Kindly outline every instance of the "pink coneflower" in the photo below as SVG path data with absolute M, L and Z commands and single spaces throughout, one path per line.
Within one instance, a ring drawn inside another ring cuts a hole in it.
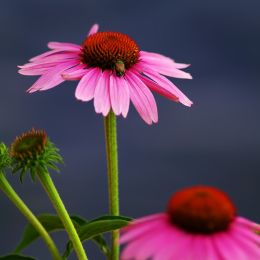
M 167 213 L 161 213 L 141 218 L 134 221 L 122 231 L 121 244 L 128 243 L 124 249 L 121 256 L 121 260 L 146 260 L 150 259 L 155 260 L 256 260 L 260 259 L 260 237 L 254 232 L 260 229 L 260 226 L 242 217 L 236 216 L 236 211 L 232 203 L 225 193 L 215 188 L 202 186 L 196 186 L 179 191 L 172 196 L 168 204 Z
M 75 93 L 77 99 L 83 101 L 89 101 L 94 99 L 94 105 L 96 113 L 101 113 L 105 116 L 108 114 L 111 108 L 116 115 L 122 114 L 125 118 L 128 113 L 130 101 L 131 100 L 137 111 L 146 123 L 151 124 L 158 121 L 158 115 L 156 103 L 150 89 L 170 99 L 190 107 L 192 103 L 174 84 L 161 74 L 172 77 L 191 79 L 191 75 L 181 70 L 189 66 L 188 64 L 175 63 L 172 59 L 156 53 L 141 51 L 135 41 L 128 36 L 124 34 L 116 32 L 98 32 L 98 26 L 96 23 L 90 30 L 88 35 L 81 46 L 71 43 L 49 42 L 48 46 L 51 50 L 31 59 L 29 63 L 19 67 L 19 73 L 25 75 L 42 75 L 28 90 L 29 93 L 51 89 L 66 80 L 80 80 Z

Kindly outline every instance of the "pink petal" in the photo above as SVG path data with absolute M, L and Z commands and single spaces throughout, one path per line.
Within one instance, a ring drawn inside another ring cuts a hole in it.
M 240 224 L 236 224 L 233 226 L 233 230 L 241 236 L 241 238 L 243 237 L 249 241 L 253 242 L 252 243 L 260 245 L 260 236 L 258 234 L 257 235 L 253 229 L 243 226 L 240 225 Z
M 110 87 L 109 85 L 110 95 L 111 105 L 113 110 L 116 115 L 120 115 L 122 113 L 124 117 L 126 117 L 129 109 L 130 97 L 128 85 L 127 83 L 123 77 L 119 77 L 111 73 L 110 78 Z
M 254 222 L 242 217 L 236 217 L 236 222 L 240 224 L 245 225 L 246 227 L 254 230 L 260 232 L 260 225 Z
M 87 101 L 93 99 L 96 86 L 97 83 L 99 78 L 100 77 L 102 72 L 101 69 L 97 68 L 92 68 L 94 69 L 90 69 L 81 79 L 76 89 L 75 95 L 78 100 Z
M 150 64 L 157 65 L 158 63 L 158 62 L 164 67 L 171 67 L 179 69 L 183 69 L 188 67 L 191 65 L 189 64 L 177 63 L 172 59 L 163 55 L 156 53 L 148 52 L 144 51 L 140 51 L 140 60 L 143 61 L 144 61 Z
M 49 48 L 51 49 L 63 51 L 77 51 L 81 50 L 81 46 L 79 45 L 74 44 L 72 43 L 56 42 L 49 42 L 48 45 Z
M 161 245 L 161 241 L 164 237 L 166 232 L 168 232 L 168 227 L 165 223 L 161 222 L 163 223 L 158 223 L 158 225 L 157 226 L 153 226 L 146 232 L 137 237 L 126 246 L 122 253 L 122 259 L 147 259 L 151 256 L 159 249 Z
M 152 90 L 165 97 L 176 102 L 179 102 L 179 99 L 177 95 L 176 97 L 176 92 L 173 92 L 172 89 L 161 87 L 163 86 L 160 86 L 155 82 L 150 79 L 139 74 L 139 76 L 144 83 Z
M 105 70 L 101 75 L 101 76 L 99 80 L 95 89 L 94 98 L 94 105 L 96 113 L 101 113 L 104 115 L 102 116 L 107 116 L 110 110 L 111 106 L 110 102 L 109 89 L 109 72 Z
M 110 76 L 109 88 L 110 94 L 111 105 L 113 110 L 116 115 L 119 115 L 121 113 L 120 100 L 120 94 L 119 90 L 120 86 L 117 85 L 116 76 L 115 77 L 112 73 Z
M 151 71 L 146 71 L 143 73 L 154 81 L 160 86 L 164 89 L 168 91 L 177 97 L 178 97 L 179 100 L 183 105 L 190 106 L 193 104 L 192 101 L 189 100 L 173 83 L 163 76 L 155 72 Z M 155 89 L 154 87 L 154 91 L 157 91 L 156 87 Z
M 53 66 L 43 67 L 44 66 L 39 66 L 34 68 L 30 68 L 22 69 L 18 70 L 18 73 L 24 75 L 42 75 L 46 73 L 48 73 L 46 72 L 55 66 L 54 64 Z
M 52 51 L 48 51 L 34 57 L 29 60 L 30 62 L 34 62 L 35 61 L 40 60 L 49 56 L 53 54 L 60 53 L 63 51 L 59 50 L 50 50 Z
M 232 259 L 247 259 L 247 257 L 245 253 L 240 247 L 237 243 L 234 242 L 234 241 L 228 232 L 222 232 L 219 234 L 217 234 L 212 237 L 213 242 L 222 258 L 226 260 Z
M 62 52 L 62 53 L 53 54 L 40 59 L 34 60 L 32 64 L 43 64 L 51 62 L 59 62 L 64 61 L 71 60 L 71 59 L 80 61 L 79 53 L 66 52 Z
M 121 244 L 126 243 L 143 235 L 151 230 L 155 229 L 164 225 L 164 221 L 158 220 L 154 220 L 156 221 L 148 221 L 147 223 L 145 222 L 141 224 L 135 224 L 135 220 L 134 222 L 129 224 L 127 227 L 122 230 L 122 234 L 120 238 L 120 242 Z
M 86 73 L 88 73 L 89 70 L 87 69 L 85 64 L 80 64 L 76 66 L 63 72 L 62 75 L 63 79 L 68 80 L 78 80 L 82 78 Z
M 138 112 L 143 119 L 146 123 L 151 124 L 158 121 L 158 115 L 156 103 L 154 98 L 152 94 L 145 84 L 141 81 L 141 79 L 129 70 L 126 74 L 125 76 L 130 86 L 129 91 L 130 89 L 130 98 Z
M 50 89 L 58 85 L 64 81 L 65 80 L 61 77 L 61 73 L 65 70 L 75 65 L 76 65 L 76 63 L 70 62 L 68 63 L 66 63 L 58 65 L 55 67 L 51 69 L 40 77 L 28 90 L 29 94 L 30 93 L 37 91 L 41 91 Z
M 192 243 L 193 236 L 187 233 L 185 233 L 176 228 L 173 228 L 172 232 L 171 232 L 167 234 L 165 245 L 161 244 L 161 248 L 155 254 L 155 258 L 153 259 L 160 260 L 160 259 L 167 260 L 179 259 L 186 260 L 193 260 L 193 258 L 190 258 L 190 252 L 193 250 Z
M 89 36 L 98 32 L 99 26 L 98 24 L 94 24 L 91 28 L 88 34 L 88 36 Z

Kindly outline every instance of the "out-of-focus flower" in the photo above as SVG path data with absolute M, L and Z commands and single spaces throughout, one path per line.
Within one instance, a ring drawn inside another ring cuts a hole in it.
M 87 37 L 84 41 L 82 45 L 78 45 L 70 43 L 51 42 L 47 45 L 51 50 L 31 59 L 29 63 L 19 67 L 19 73 L 25 75 L 40 75 L 40 77 L 28 90 L 29 93 L 46 90 L 53 88 L 66 80 L 80 80 L 75 93 L 77 99 L 83 101 L 89 101 L 94 99 L 94 105 L 96 113 L 102 113 L 105 117 L 111 109 L 117 115 L 127 116 L 129 109 L 130 99 L 142 118 L 146 123 L 151 124 L 158 121 L 158 114 L 155 100 L 150 90 L 154 91 L 174 101 L 179 102 L 187 106 L 191 106 L 192 102 L 169 80 L 165 76 L 177 78 L 192 79 L 191 75 L 181 70 L 188 67 L 188 64 L 177 63 L 171 59 L 160 54 L 143 51 L 141 51 L 135 41 L 128 36 L 124 34 L 116 32 L 98 32 L 98 26 L 96 23 L 91 29 Z
M 260 259 L 260 237 L 256 234 L 256 230 L 260 231 L 260 226 L 252 221 L 236 215 L 236 211 L 232 203 L 225 193 L 215 188 L 204 186 L 196 186 L 179 191 L 174 194 L 170 200 L 168 205 L 167 212 L 153 215 L 141 218 L 134 221 L 122 231 L 121 242 L 123 244 L 127 243 L 121 255 L 121 260 L 146 260 L 150 259 L 157 260 L 235 260 L 255 260 Z

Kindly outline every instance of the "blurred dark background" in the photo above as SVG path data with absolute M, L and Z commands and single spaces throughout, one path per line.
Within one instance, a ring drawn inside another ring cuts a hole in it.
M 172 57 L 177 61 L 193 64 L 188 70 L 194 76 L 194 80 L 174 80 L 178 87 L 194 101 L 194 107 L 188 108 L 165 99 L 155 94 L 159 111 L 159 123 L 150 127 L 145 124 L 132 106 L 127 119 L 119 118 L 118 123 L 118 142 L 119 140 L 121 213 L 128 216 L 137 217 L 163 211 L 169 197 L 174 191 L 187 186 L 199 184 L 213 185 L 226 191 L 236 203 L 238 213 L 260 223 L 260 207 L 258 201 L 260 194 L 260 124 L 259 117 L 260 79 L 259 75 L 260 63 L 260 17 L 259 12 L 260 4 L 259 0 L 179 1 L 154 1 L 56 0 L 35 1 L 3 0 L 0 3 L 0 66 L 1 70 L 0 113 L 0 140 L 10 144 L 15 136 L 33 127 L 46 129 L 48 134 L 61 150 L 65 163 L 60 174 L 53 174 L 53 178 L 68 209 L 73 214 L 78 214 L 90 219 L 107 213 L 107 181 L 102 116 L 95 114 L 92 102 L 86 103 L 79 102 L 73 97 L 77 82 L 67 82 L 49 91 L 29 95 L 25 91 L 37 78 L 18 75 L 16 66 L 26 63 L 28 59 L 47 50 L 46 45 L 48 41 L 82 42 L 92 24 L 98 21 L 102 31 L 108 30 L 124 32 L 134 38 L 143 50 L 157 52 Z M 10 252 L 18 241 L 26 221 L 1 191 L 0 196 L 0 255 Z M 35 213 L 54 212 L 39 183 L 32 183 L 28 177 L 21 186 L 18 176 L 7 177 Z M 42 260 L 51 259 L 43 242 L 38 241 L 24 251 Z M 104 259 L 95 246 L 87 242 L 86 247 L 90 259 Z M 65 240 L 63 234 L 54 234 L 62 250 Z

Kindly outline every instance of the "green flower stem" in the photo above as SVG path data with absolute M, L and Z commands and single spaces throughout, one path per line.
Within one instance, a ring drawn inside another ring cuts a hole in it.
M 109 197 L 110 215 L 119 215 L 119 190 L 118 185 L 119 187 L 118 176 L 118 162 L 117 139 L 116 116 L 111 111 L 104 119 L 105 136 L 106 142 L 107 165 L 108 177 L 108 185 Z M 119 246 L 118 242 L 119 238 L 119 231 L 112 231 L 112 241 L 111 260 L 119 260 Z
M 42 225 L 37 218 L 25 204 L 15 191 L 13 189 L 2 172 L 0 172 L 0 187 L 2 190 L 13 203 L 27 219 L 35 229 L 41 236 L 45 242 L 50 251 L 54 260 L 60 260 L 62 259 L 56 246 L 54 242 L 48 233 Z
M 41 172 L 37 174 L 42 184 L 59 216 L 65 228 L 72 243 L 79 260 L 86 260 L 88 259 L 85 252 L 79 237 L 71 219 L 61 199 L 49 174 L 49 173 L 45 172 Z

